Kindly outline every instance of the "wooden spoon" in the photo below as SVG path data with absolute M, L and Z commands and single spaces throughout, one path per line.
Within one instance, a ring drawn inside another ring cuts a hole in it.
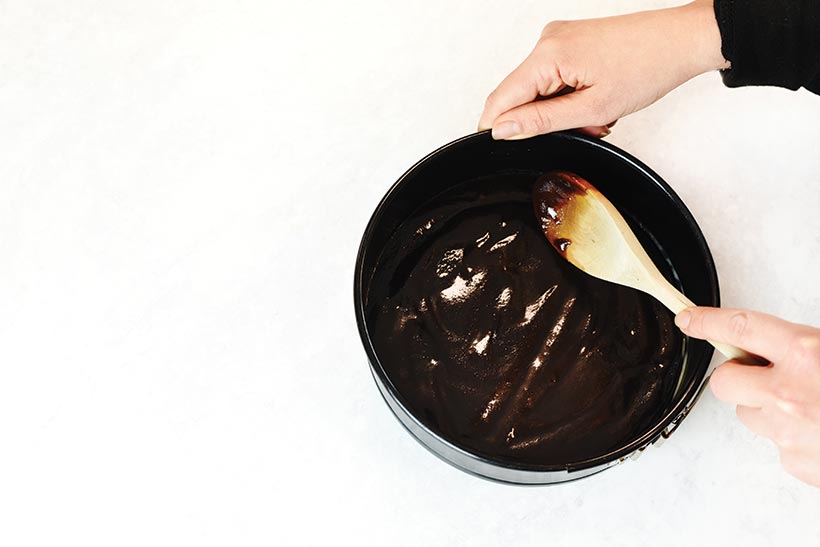
M 538 179 L 533 189 L 533 200 L 537 217 L 550 244 L 571 263 L 583 271 L 595 277 L 637 289 L 651 295 L 676 314 L 695 304 L 669 283 L 659 271 L 617 209 L 596 189 L 584 179 L 577 175 L 565 172 L 551 172 Z M 728 358 L 755 365 L 765 361 L 736 347 L 721 343 L 709 341 L 714 347 Z

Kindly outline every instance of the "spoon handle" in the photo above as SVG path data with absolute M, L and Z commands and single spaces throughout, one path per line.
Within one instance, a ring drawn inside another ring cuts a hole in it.
M 664 280 L 664 284 L 657 293 L 654 294 L 658 300 L 662 303 L 676 315 L 685 309 L 696 305 L 673 286 Z M 732 345 L 710 340 L 706 340 L 727 358 L 744 364 L 753 365 L 768 365 L 769 361 Z
M 712 345 L 721 353 L 730 360 L 736 361 L 740 363 L 748 365 L 765 366 L 770 364 L 769 361 L 756 355 L 752 354 L 734 346 L 710 340 L 706 340 Z

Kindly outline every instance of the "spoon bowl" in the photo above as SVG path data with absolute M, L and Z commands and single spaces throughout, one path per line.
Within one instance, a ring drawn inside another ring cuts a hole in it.
M 586 273 L 598 278 L 642 291 L 654 297 L 675 314 L 696 305 L 665 279 L 651 259 L 623 217 L 606 197 L 581 176 L 567 172 L 551 172 L 540 177 L 533 187 L 533 201 L 537 217 L 546 237 L 552 246 L 571 263 Z M 708 341 L 727 358 L 751 364 L 763 363 L 760 358 L 731 345 Z

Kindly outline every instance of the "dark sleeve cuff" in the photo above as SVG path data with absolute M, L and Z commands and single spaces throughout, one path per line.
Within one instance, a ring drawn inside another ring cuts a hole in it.
M 732 68 L 722 71 L 723 82 L 730 87 L 736 87 L 752 85 L 766 85 L 783 87 L 794 90 L 804 87 L 816 93 L 820 93 L 820 0 L 714 0 L 715 15 L 721 35 L 723 56 L 731 63 Z

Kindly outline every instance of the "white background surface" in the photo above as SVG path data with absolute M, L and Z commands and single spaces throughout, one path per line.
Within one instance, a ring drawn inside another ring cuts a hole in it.
M 820 543 L 820 493 L 781 472 L 774 446 L 741 428 L 731 408 L 707 394 L 670 442 L 590 480 L 551 488 L 514 488 L 475 479 L 438 461 L 404 432 L 379 397 L 358 339 L 352 305 L 353 264 L 361 232 L 380 197 L 402 172 L 429 151 L 474 129 L 486 94 L 528 53 L 546 21 L 632 11 L 656 4 L 648 1 L 413 2 L 379 1 L 322 2 L 25 1 L 0 1 L 0 544 L 7 545 L 672 545 L 804 545 Z M 798 321 L 820 324 L 820 97 L 774 89 L 727 90 L 713 73 L 696 79 L 649 109 L 620 122 L 610 140 L 647 162 L 672 184 L 699 220 L 717 260 L 725 304 L 761 309 Z

